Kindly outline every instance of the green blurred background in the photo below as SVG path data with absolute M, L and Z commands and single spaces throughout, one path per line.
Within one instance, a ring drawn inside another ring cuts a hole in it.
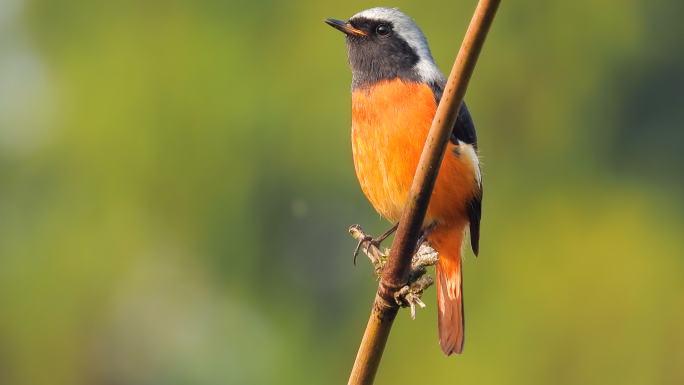
M 321 23 L 324 17 L 344 18 L 375 5 L 397 6 L 415 18 L 427 34 L 438 64 L 449 70 L 476 1 L 370 3 L 354 0 L 333 5 L 312 1 L 94 1 L 0 0 L 0 385 L 151 384 L 337 384 L 346 381 L 370 308 L 375 282 L 367 262 L 352 266 L 353 240 L 346 234 L 347 225 L 359 222 L 376 235 L 387 227 L 365 200 L 354 177 L 350 147 L 350 77 L 342 35 Z M 376 384 L 684 384 L 684 201 L 684 150 L 684 51 L 682 47 L 684 4 L 681 0 L 554 1 L 503 1 L 466 97 L 479 131 L 486 187 L 480 258 L 467 257 L 465 264 L 467 340 L 463 356 L 445 358 L 437 345 L 434 290 L 425 295 L 429 307 L 412 322 L 405 311 L 398 316 Z

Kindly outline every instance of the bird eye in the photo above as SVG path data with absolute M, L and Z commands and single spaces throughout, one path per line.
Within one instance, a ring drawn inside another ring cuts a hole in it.
M 385 36 L 389 34 L 391 32 L 391 28 L 389 25 L 385 24 L 379 24 L 376 28 L 376 33 L 381 36 Z

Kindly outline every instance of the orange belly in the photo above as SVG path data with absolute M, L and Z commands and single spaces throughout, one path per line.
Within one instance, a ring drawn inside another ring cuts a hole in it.
M 352 146 L 355 168 L 362 190 L 376 210 L 384 217 L 391 221 L 399 221 L 436 108 L 436 102 L 429 86 L 423 84 L 404 82 L 398 79 L 378 83 L 369 89 L 355 90 L 352 95 Z M 424 223 L 456 222 L 463 223 L 467 222 L 466 204 L 476 190 L 479 171 L 472 147 L 466 144 L 456 145 L 449 143 L 433 192 Z

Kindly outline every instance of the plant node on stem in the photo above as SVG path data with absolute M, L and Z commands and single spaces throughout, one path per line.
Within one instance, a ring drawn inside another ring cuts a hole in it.
M 438 253 L 424 241 L 414 254 L 412 258 L 408 284 L 404 286 L 394 293 L 394 300 L 397 305 L 403 307 L 409 307 L 411 316 L 414 320 L 416 313 L 416 307 L 425 308 L 425 304 L 421 299 L 423 292 L 435 282 L 427 273 L 426 267 L 435 265 L 438 260 Z M 389 254 L 389 249 L 382 250 L 371 242 L 364 242 L 361 247 L 361 251 L 366 254 L 374 268 L 377 279 L 380 279 Z M 352 237 L 358 241 L 369 238 L 359 224 L 351 226 L 348 230 Z

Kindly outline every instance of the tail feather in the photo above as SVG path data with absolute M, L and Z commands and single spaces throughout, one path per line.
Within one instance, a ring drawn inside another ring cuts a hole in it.
M 440 262 L 437 268 L 438 325 L 440 344 L 443 351 L 446 355 L 450 355 L 454 353 L 458 354 L 462 353 L 464 344 L 464 330 L 465 324 L 462 289 L 462 278 L 459 260 L 457 269 L 446 270 Z
M 436 279 L 438 307 L 438 325 L 440 344 L 443 351 L 446 355 L 462 353 L 464 344 L 464 322 L 463 291 L 461 265 L 461 245 L 463 237 L 463 230 L 434 235 L 431 241 L 440 255 L 436 271 Z

